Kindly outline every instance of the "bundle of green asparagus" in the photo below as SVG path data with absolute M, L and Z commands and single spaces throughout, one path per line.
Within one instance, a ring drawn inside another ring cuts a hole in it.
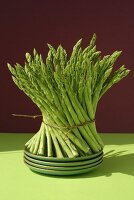
M 96 130 L 95 119 L 95 115 L 98 102 L 107 90 L 113 85 L 129 74 L 130 70 L 126 69 L 123 64 L 117 71 L 112 72 L 114 63 L 122 52 L 116 50 L 113 54 L 102 57 L 101 52 L 96 49 L 96 35 L 94 34 L 88 46 L 83 50 L 81 46 L 82 38 L 77 42 L 73 48 L 70 58 L 67 57 L 66 51 L 60 44 L 56 50 L 52 45 L 48 44 L 49 50 L 45 63 L 42 57 L 34 48 L 33 55 L 26 53 L 26 61 L 24 67 L 17 63 L 13 67 L 8 63 L 8 67 L 12 75 L 13 80 L 18 87 L 37 105 L 41 112 L 42 117 L 42 121 L 40 129 L 26 144 L 26 149 L 30 152 L 37 155 L 43 155 L 49 157 L 56 157 L 60 158 L 65 157 L 75 157 L 93 154 L 102 150 L 104 146 L 102 139 Z

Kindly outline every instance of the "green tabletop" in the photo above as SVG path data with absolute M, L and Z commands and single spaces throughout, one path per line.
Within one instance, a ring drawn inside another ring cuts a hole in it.
M 133 200 L 134 198 L 134 134 L 117 134 L 101 134 L 105 144 L 104 153 L 105 153 L 104 158 L 103 164 L 95 171 L 86 174 L 80 175 L 75 176 L 63 177 L 40 175 L 37 174 L 28 169 L 23 162 L 23 148 L 26 141 L 31 138 L 32 134 L 0 134 L 0 199 L 3 200 L 70 200 Z

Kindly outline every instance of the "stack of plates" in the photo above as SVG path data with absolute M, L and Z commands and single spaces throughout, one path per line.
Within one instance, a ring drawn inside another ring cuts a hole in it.
M 45 174 L 52 175 L 73 175 L 85 173 L 93 170 L 99 167 L 101 164 L 103 160 L 103 151 L 101 151 L 95 154 L 88 156 L 84 157 L 70 158 L 61 158 L 47 157 L 35 155 L 30 153 L 26 150 L 24 152 L 24 161 L 27 166 L 33 171 Z

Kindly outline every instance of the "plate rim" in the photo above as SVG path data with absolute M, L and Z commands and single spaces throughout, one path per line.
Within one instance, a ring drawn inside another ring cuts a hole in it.
M 83 168 L 88 168 L 96 165 L 101 163 L 103 160 L 103 158 L 101 158 L 95 162 L 94 162 L 90 164 L 81 165 L 73 166 L 57 166 L 59 167 L 53 166 L 47 166 L 41 165 L 34 163 L 31 162 L 24 158 L 24 163 L 26 163 L 30 165 L 38 168 L 41 169 L 47 170 L 47 168 L 50 170 L 64 171 L 77 170 L 82 168 L 85 169 Z
M 24 154 L 24 157 L 28 160 L 35 163 L 48 166 L 79 166 L 85 164 L 90 164 L 97 161 L 102 158 L 103 160 L 103 154 L 102 154 L 99 156 L 88 160 L 84 160 L 75 162 L 63 162 L 65 163 L 59 162 L 51 162 L 39 160 L 32 158 L 28 156 L 26 155 L 28 154 Z
M 103 154 L 103 149 L 100 151 L 96 153 L 89 156 L 80 157 L 70 158 L 64 158 L 50 157 L 41 156 L 33 154 L 27 151 L 27 148 L 26 150 L 25 148 L 24 153 L 26 153 L 29 157 L 36 158 L 39 160 L 49 161 L 53 162 L 57 161 L 58 162 L 63 162 L 64 160 L 64 162 L 79 161 L 91 159 L 96 157 L 102 154 Z
M 27 164 L 26 164 L 30 169 L 31 171 L 38 172 L 39 174 L 54 175 L 59 176 L 76 175 L 86 173 L 96 169 L 97 168 L 101 165 L 103 161 L 101 163 L 92 167 L 91 167 L 84 169 L 74 170 L 66 171 L 62 171 L 50 170 L 52 171 L 48 170 L 45 170 L 30 166 Z

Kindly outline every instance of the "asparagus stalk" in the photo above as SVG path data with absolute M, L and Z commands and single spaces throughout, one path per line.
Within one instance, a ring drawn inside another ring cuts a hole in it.
M 81 48 L 82 38 L 75 44 L 70 58 L 68 60 L 66 51 L 60 44 L 57 49 L 48 44 L 49 50 L 45 63 L 40 53 L 39 55 L 34 48 L 33 55 L 26 53 L 26 61 L 24 67 L 17 63 L 13 67 L 8 63 L 8 67 L 12 75 L 14 83 L 37 105 L 41 112 L 43 121 L 37 134 L 26 143 L 26 147 L 32 154 L 43 155 L 50 157 L 75 157 L 88 155 L 99 151 L 103 149 L 104 145 L 102 140 L 96 129 L 95 116 L 98 103 L 102 96 L 116 83 L 129 74 L 130 70 L 126 69 L 124 65 L 114 72 L 112 74 L 114 63 L 120 55 L 122 51 L 115 51 L 112 55 L 108 55 L 101 58 L 101 52 L 97 50 L 95 43 L 96 41 L 96 34 L 94 34 L 88 46 L 84 49 Z

